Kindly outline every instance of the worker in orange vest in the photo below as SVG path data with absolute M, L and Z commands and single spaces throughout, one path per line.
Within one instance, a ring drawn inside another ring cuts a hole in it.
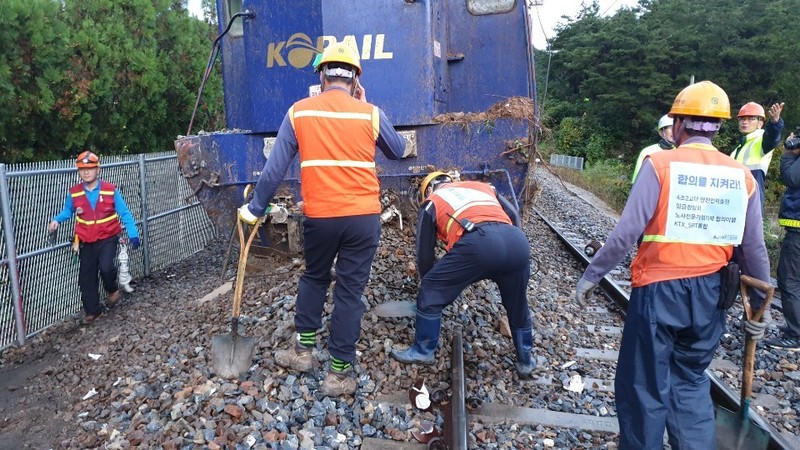
M 357 52 L 344 42 L 329 45 L 314 66 L 320 74 L 321 94 L 298 101 L 289 109 L 278 131 L 276 143 L 257 182 L 252 201 L 239 209 L 239 219 L 252 225 L 269 211 L 269 204 L 295 155 L 299 155 L 302 205 L 304 215 L 303 232 L 306 269 L 299 282 L 295 318 L 297 336 L 288 349 L 276 352 L 275 363 L 302 372 L 312 371 L 316 361 L 312 353 L 316 345 L 316 333 L 322 326 L 322 313 L 331 279 L 331 268 L 336 258 L 336 285 L 332 296 L 335 305 L 330 322 L 329 352 L 331 357 L 330 370 L 320 388 L 327 396 L 338 396 L 355 393 L 356 382 L 351 375 L 355 358 L 355 346 L 360 334 L 362 316 L 366 306 L 361 299 L 379 241 L 381 208 L 375 162 L 376 145 L 389 160 L 407 156 L 404 138 L 397 133 L 381 109 L 367 102 L 365 88 L 358 82 L 362 71 Z
M 120 297 L 115 260 L 121 229 L 120 220 L 124 224 L 132 249 L 138 248 L 140 243 L 138 231 L 133 217 L 118 189 L 112 184 L 99 178 L 100 168 L 99 157 L 91 151 L 84 151 L 77 157 L 76 164 L 81 182 L 71 187 L 66 196 L 63 209 L 53 218 L 48 227 L 49 233 L 56 233 L 60 223 L 68 221 L 72 216 L 76 215 L 75 234 L 80 263 L 79 270 L 79 283 L 85 316 L 82 322 L 86 325 L 93 323 L 102 313 L 99 296 L 98 269 L 107 295 L 106 304 L 112 307 Z
M 519 376 L 525 378 L 530 376 L 536 365 L 532 355 L 533 344 L 531 318 L 527 298 L 527 290 L 530 273 L 530 245 L 521 227 L 517 209 L 489 184 L 476 181 L 454 181 L 449 174 L 437 171 L 430 174 L 423 180 L 420 191 L 422 203 L 419 210 L 416 241 L 418 270 L 422 278 L 416 304 L 415 341 L 405 350 L 392 350 L 391 355 L 402 363 L 433 364 L 439 339 L 443 309 L 455 301 L 459 294 L 472 283 L 489 278 L 497 283 L 508 320 L 516 355 L 515 365 Z M 437 239 L 445 243 L 446 255 L 434 264 L 434 250 Z
M 673 132 L 677 148 L 652 154 L 645 159 L 619 221 L 576 285 L 575 300 L 581 307 L 599 281 L 623 259 L 643 233 L 643 240 L 631 265 L 631 295 L 626 317 L 616 370 L 615 391 L 621 450 L 662 449 L 665 426 L 673 448 L 716 448 L 715 419 L 706 370 L 711 362 L 725 328 L 727 303 L 720 298 L 721 272 L 733 257 L 735 246 L 739 246 L 744 260 L 739 261 L 744 273 L 765 282 L 770 283 L 769 261 L 764 240 L 760 197 L 756 180 L 745 166 L 717 150 L 711 143 L 724 119 L 730 118 L 730 105 L 726 92 L 708 80 L 685 87 L 676 98 L 668 115 L 674 118 Z M 762 339 L 767 323 L 748 320 L 743 327 L 755 339 Z

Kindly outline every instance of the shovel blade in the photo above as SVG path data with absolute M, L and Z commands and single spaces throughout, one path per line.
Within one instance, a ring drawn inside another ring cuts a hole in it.
M 241 372 L 247 372 L 252 362 L 252 356 L 254 348 L 254 339 L 233 333 L 229 334 L 212 336 L 212 366 L 216 374 L 225 378 L 237 378 Z
M 769 433 L 753 422 L 749 419 L 743 419 L 740 413 L 730 411 L 721 407 L 717 407 L 716 412 L 716 422 L 717 448 L 720 450 L 767 450 L 770 439 Z
M 372 311 L 372 313 L 379 317 L 391 318 L 404 317 L 415 317 L 416 313 L 416 303 L 411 301 L 390 301 L 377 305 Z

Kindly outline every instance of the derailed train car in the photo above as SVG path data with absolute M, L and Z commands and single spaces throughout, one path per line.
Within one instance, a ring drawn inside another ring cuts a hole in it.
M 431 170 L 455 171 L 464 179 L 478 179 L 493 183 L 511 202 L 521 203 L 525 193 L 529 160 L 535 145 L 535 81 L 530 31 L 525 3 L 520 0 L 374 0 L 366 3 L 343 0 L 301 0 L 269 2 L 265 0 L 217 0 L 220 33 L 229 30 L 220 41 L 227 130 L 180 137 L 175 143 L 181 171 L 221 233 L 231 232 L 246 186 L 256 182 L 274 143 L 276 133 L 289 106 L 319 89 L 319 77 L 311 66 L 316 55 L 333 42 L 346 42 L 359 52 L 363 71 L 360 81 L 368 93 L 368 101 L 382 108 L 413 149 L 412 156 L 396 162 L 386 159 L 379 151 L 375 158 L 386 216 L 412 211 L 417 202 L 419 181 Z M 299 165 L 294 163 L 273 202 L 285 206 L 290 214 L 285 220 L 274 220 L 262 232 L 259 246 L 285 251 L 300 252 L 302 213 L 300 208 Z

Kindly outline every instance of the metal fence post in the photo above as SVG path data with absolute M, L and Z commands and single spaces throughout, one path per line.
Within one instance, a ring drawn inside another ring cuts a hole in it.
M 0 202 L 2 205 L 2 220 L 7 252 L 8 270 L 11 288 L 11 300 L 13 305 L 15 322 L 19 345 L 24 344 L 26 335 L 20 285 L 19 280 L 18 262 L 16 256 L 16 249 L 15 244 L 7 176 L 6 175 L 6 165 L 0 162 Z
M 145 154 L 139 154 L 140 185 L 141 195 L 142 227 L 142 243 L 143 255 L 144 275 L 146 276 L 150 275 L 149 235 L 148 217 L 149 217 L 147 202 L 146 164 L 145 158 Z

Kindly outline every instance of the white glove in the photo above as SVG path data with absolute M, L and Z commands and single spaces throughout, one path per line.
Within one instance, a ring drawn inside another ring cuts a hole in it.
M 744 330 L 750 335 L 752 340 L 760 340 L 763 338 L 768 324 L 764 322 L 752 320 L 746 320 L 743 325 Z
M 258 219 L 258 218 L 250 212 L 249 208 L 249 204 L 246 204 L 238 209 L 238 219 L 250 225 L 255 225 Z
M 588 298 L 592 291 L 596 287 L 596 283 L 592 283 L 582 276 L 578 282 L 576 287 L 575 296 L 575 300 L 577 304 L 581 306 L 585 306 L 585 302 Z

